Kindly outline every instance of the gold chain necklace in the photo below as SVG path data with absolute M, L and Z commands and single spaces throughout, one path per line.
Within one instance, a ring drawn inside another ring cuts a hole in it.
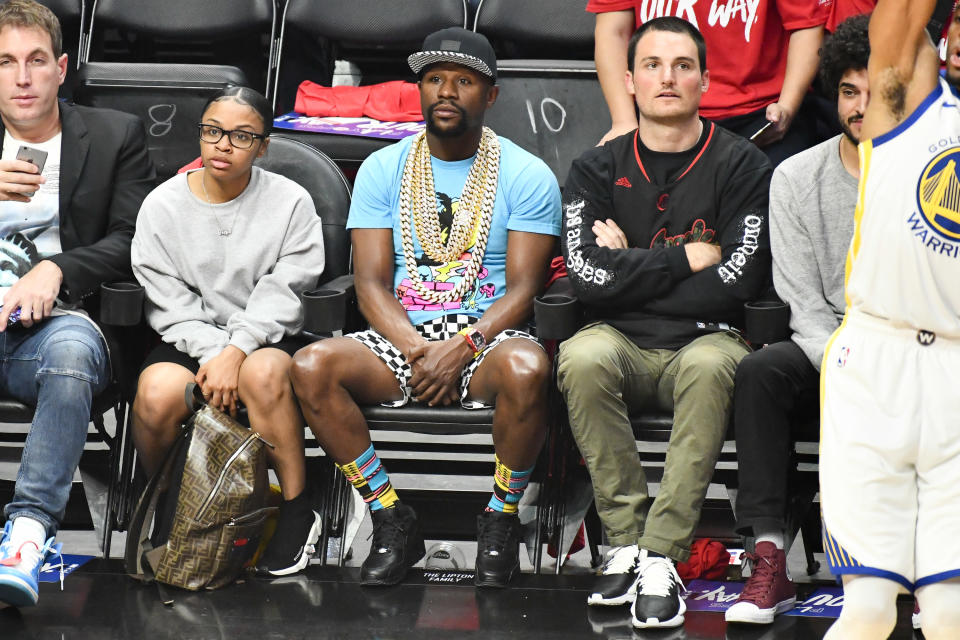
M 401 182 L 400 204 L 401 237 L 407 272 L 412 284 L 421 298 L 434 303 L 452 302 L 460 299 L 473 286 L 480 269 L 488 240 L 498 182 L 500 147 L 498 139 L 490 128 L 484 126 L 477 153 L 461 193 L 458 210 L 454 215 L 447 243 L 442 242 L 439 214 L 437 209 L 430 154 L 424 133 L 420 133 L 412 144 L 407 157 Z M 416 229 L 418 239 L 425 254 L 434 261 L 444 263 L 458 260 L 465 253 L 474 237 L 476 241 L 472 255 L 462 278 L 453 289 L 439 291 L 427 288 L 420 277 L 413 244 L 411 217 Z
M 237 217 L 239 212 L 239 207 L 235 202 L 233 215 L 229 229 L 225 229 L 220 225 L 219 217 L 208 194 L 205 184 L 205 169 L 203 169 L 203 173 L 201 175 L 201 185 L 204 196 L 213 215 L 220 236 L 229 236 L 232 232 L 235 226 Z

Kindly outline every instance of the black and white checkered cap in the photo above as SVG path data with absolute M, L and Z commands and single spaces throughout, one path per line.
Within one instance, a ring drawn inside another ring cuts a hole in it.
M 427 67 L 442 62 L 450 62 L 462 65 L 480 72 L 495 81 L 497 74 L 497 66 L 495 52 L 486 37 L 481 34 L 458 27 L 451 27 L 432 33 L 425 38 L 421 51 L 410 55 L 407 60 L 410 67 L 417 74 Z

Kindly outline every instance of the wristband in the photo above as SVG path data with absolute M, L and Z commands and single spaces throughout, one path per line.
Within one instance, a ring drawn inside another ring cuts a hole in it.
M 482 332 L 478 329 L 472 327 L 468 327 L 459 331 L 458 334 L 462 336 L 474 353 L 474 358 L 477 358 L 487 346 L 487 342 Z

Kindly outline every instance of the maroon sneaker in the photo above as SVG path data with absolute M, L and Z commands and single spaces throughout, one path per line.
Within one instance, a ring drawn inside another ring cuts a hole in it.
M 775 616 L 793 608 L 796 601 L 796 589 L 787 576 L 785 551 L 776 548 L 773 543 L 764 541 L 757 544 L 755 553 L 744 555 L 753 562 L 752 572 L 736 602 L 725 613 L 726 622 L 766 624 L 772 623 Z

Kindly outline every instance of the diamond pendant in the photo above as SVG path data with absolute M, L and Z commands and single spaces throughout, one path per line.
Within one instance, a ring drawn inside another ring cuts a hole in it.
M 229 230 L 219 230 L 219 235 L 222 236 L 229 236 L 231 233 L 231 231 Z

